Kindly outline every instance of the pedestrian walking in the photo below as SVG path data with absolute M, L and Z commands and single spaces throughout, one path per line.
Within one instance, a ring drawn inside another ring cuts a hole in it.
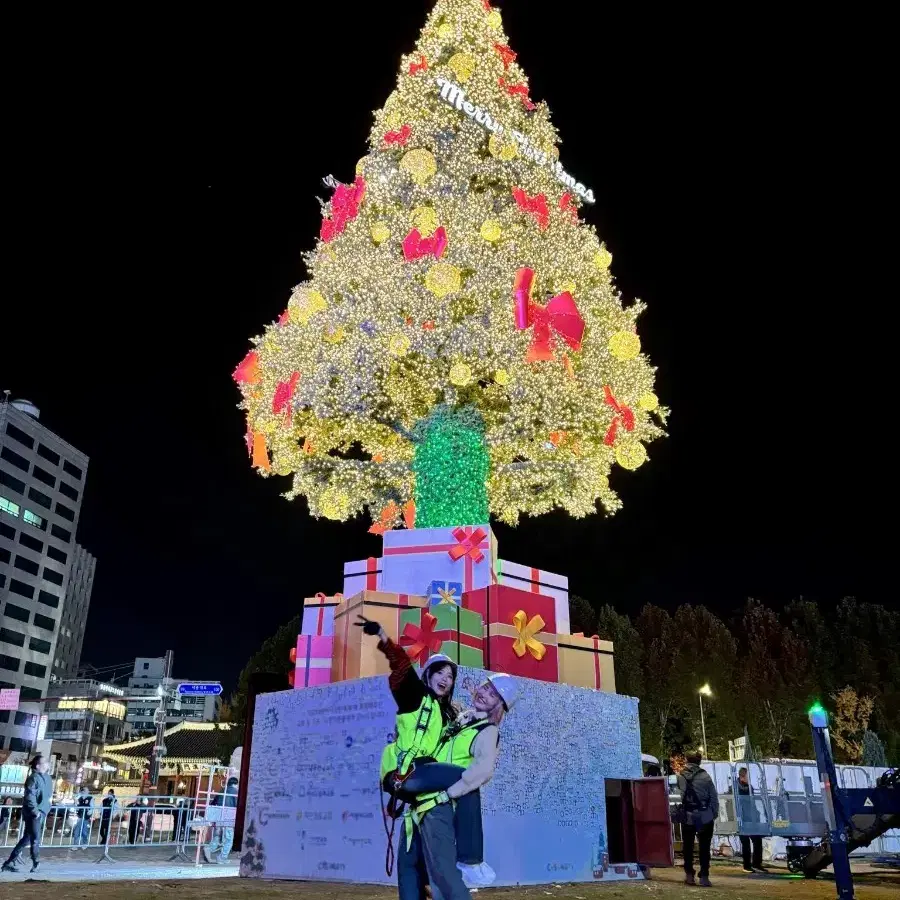
M 235 777 L 230 777 L 227 782 L 224 793 L 219 793 L 214 796 L 207 812 L 207 817 L 211 820 L 216 821 L 210 841 L 202 849 L 203 855 L 206 862 L 211 864 L 216 861 L 215 856 L 219 854 L 218 863 L 222 865 L 227 863 L 228 857 L 232 850 L 234 838 L 234 812 L 228 812 L 237 808 L 239 779 Z
M 49 767 L 42 754 L 37 754 L 30 764 L 30 773 L 26 781 L 23 804 L 23 835 L 2 867 L 3 872 L 19 872 L 17 866 L 23 863 L 21 854 L 26 845 L 30 845 L 32 864 L 31 873 L 37 872 L 40 864 L 40 849 L 43 826 L 51 807 L 52 795 L 52 780 L 47 773 Z
M 113 814 L 117 805 L 117 800 L 114 789 L 109 789 L 107 796 L 103 799 L 102 804 L 100 832 L 100 842 L 103 846 L 107 845 L 110 826 Z
M 702 755 L 698 751 L 686 755 L 687 765 L 677 777 L 682 799 L 679 814 L 681 825 L 684 861 L 685 881 L 686 885 L 695 885 L 694 854 L 694 843 L 696 837 L 699 854 L 699 884 L 703 887 L 710 887 L 709 868 L 714 824 L 719 812 L 718 796 L 714 782 L 708 772 L 701 767 Z

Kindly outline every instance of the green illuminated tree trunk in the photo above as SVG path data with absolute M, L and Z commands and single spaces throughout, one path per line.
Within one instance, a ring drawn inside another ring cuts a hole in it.
M 455 410 L 442 405 L 415 426 L 415 456 L 413 466 L 415 476 L 416 528 L 423 528 L 481 524 L 490 521 L 486 484 L 489 472 L 489 462 L 483 421 L 479 413 L 470 407 Z

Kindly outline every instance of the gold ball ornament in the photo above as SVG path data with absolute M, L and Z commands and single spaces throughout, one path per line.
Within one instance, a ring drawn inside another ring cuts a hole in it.
M 507 386 L 510 382 L 510 376 L 507 370 L 503 369 L 498 369 L 494 374 L 494 380 L 498 385 Z
M 471 55 L 467 53 L 460 52 L 453 55 L 449 60 L 448 65 L 461 83 L 467 82 L 474 73 L 477 66 L 475 58 Z
M 335 327 L 327 327 L 323 335 L 323 338 L 327 343 L 335 345 L 340 343 L 344 340 L 345 334 L 343 326 L 339 326 Z
M 327 302 L 322 294 L 316 290 L 311 290 L 296 294 L 289 300 L 288 309 L 290 321 L 296 324 L 306 325 L 314 315 L 327 309 Z
M 639 408 L 645 411 L 651 412 L 657 410 L 659 405 L 658 397 L 652 392 L 648 392 L 639 397 L 638 404 Z
M 359 160 L 356 164 L 355 169 L 355 175 L 362 175 L 364 171 L 365 165 L 365 157 Z
M 488 144 L 488 148 L 491 155 L 504 161 L 509 161 L 515 158 L 518 152 L 515 142 L 504 142 L 496 133 L 492 133 L 489 138 Z
M 572 279 L 560 281 L 556 284 L 554 289 L 556 293 L 563 293 L 567 292 L 570 294 L 574 295 L 576 288 L 576 284 Z
M 641 347 L 640 338 L 634 332 L 628 331 L 621 331 L 612 335 L 608 344 L 608 348 L 611 354 L 616 358 L 623 361 L 631 360 L 635 358 L 639 355 Z
M 454 36 L 455 31 L 452 25 L 445 22 L 438 27 L 438 36 L 445 41 Z
M 493 243 L 499 240 L 502 236 L 502 228 L 498 220 L 489 219 L 484 222 L 481 227 L 480 232 L 481 237 L 486 241 Z
M 411 218 L 413 225 L 419 230 L 421 237 L 430 237 L 437 230 L 438 224 L 437 213 L 432 207 L 426 206 L 419 206 L 413 210 Z
M 388 240 L 391 236 L 391 232 L 387 225 L 383 222 L 377 222 L 372 226 L 371 235 L 373 242 L 379 245 Z
M 394 356 L 399 357 L 405 356 L 409 349 L 411 343 L 409 337 L 404 334 L 395 334 L 390 337 L 389 344 L 389 353 Z
M 265 435 L 271 435 L 275 433 L 278 427 L 278 423 L 274 420 L 268 419 L 260 426 L 258 430 L 262 431 Z
M 437 171 L 436 159 L 430 151 L 423 149 L 415 149 L 407 152 L 403 157 L 400 163 L 400 168 L 409 173 L 417 185 L 424 187 Z
M 494 30 L 499 30 L 502 26 L 502 17 L 500 11 L 494 8 L 487 16 L 487 23 L 488 27 Z
M 599 250 L 594 257 L 594 263 L 597 269 L 601 271 L 609 270 L 613 257 L 610 251 L 602 243 Z
M 425 287 L 440 299 L 458 292 L 461 287 L 461 271 L 454 265 L 444 262 L 438 262 L 430 267 L 425 277 Z
M 468 364 L 460 362 L 452 366 L 450 372 L 449 377 L 452 384 L 462 387 L 468 385 L 472 380 L 472 372 L 471 368 Z
M 404 118 L 402 112 L 398 109 L 395 108 L 387 111 L 384 117 L 384 124 L 390 129 L 396 129 L 400 127 L 404 124 Z
M 342 491 L 334 489 L 327 489 L 323 494 L 318 505 L 320 512 L 325 518 L 338 521 L 342 521 L 348 517 L 350 510 L 350 499 L 348 495 Z
M 623 444 L 616 449 L 616 460 L 621 467 L 632 471 L 637 469 L 646 462 L 648 457 L 644 445 L 638 441 L 630 441 Z

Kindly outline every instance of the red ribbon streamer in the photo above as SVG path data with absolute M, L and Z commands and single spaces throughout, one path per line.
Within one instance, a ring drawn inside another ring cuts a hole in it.
M 608 385 L 604 385 L 605 403 L 611 407 L 616 413 L 608 430 L 604 440 L 605 444 L 610 446 L 615 442 L 620 422 L 626 431 L 630 432 L 634 430 L 635 424 L 635 419 L 633 411 L 626 405 L 620 404 L 615 397 Z
M 336 190 L 331 202 L 331 217 L 323 220 L 320 231 L 320 237 L 327 244 L 344 231 L 349 221 L 355 219 L 359 212 L 359 208 L 366 191 L 366 183 L 363 176 L 357 176 L 352 186 L 340 184 Z
M 517 55 L 509 46 L 498 43 L 493 44 L 494 49 L 500 57 L 506 70 L 517 57 Z
M 571 215 L 574 221 L 577 221 L 578 215 L 578 211 L 572 200 L 572 196 L 569 192 L 565 192 L 561 197 L 559 203 L 559 209 L 563 212 L 569 212 Z
M 547 203 L 547 199 L 545 194 L 538 194 L 531 197 L 520 187 L 514 187 L 512 192 L 516 203 L 519 209 L 533 217 L 538 224 L 541 230 L 545 230 L 549 224 L 549 209 Z
M 432 254 L 437 260 L 442 257 L 448 244 L 448 240 L 445 228 L 441 225 L 431 237 L 423 238 L 416 227 L 405 238 L 403 244 L 404 257 L 409 262 Z
M 289 381 L 283 381 L 279 382 L 274 393 L 272 406 L 274 414 L 278 415 L 285 411 L 288 422 L 290 422 L 291 416 L 290 402 L 300 378 L 300 373 L 294 370 Z
M 379 522 L 375 523 L 368 529 L 369 533 L 380 535 L 384 535 L 387 530 L 392 530 L 394 522 L 399 511 L 397 504 L 391 500 L 386 507 L 382 509 L 379 515 Z
M 415 75 L 421 71 L 426 71 L 428 68 L 428 63 L 424 54 L 420 54 L 420 61 L 410 63 L 409 68 L 409 75 Z
M 400 130 L 387 132 L 384 136 L 384 142 L 388 145 L 394 145 L 405 146 L 409 140 L 411 135 L 411 128 L 409 124 L 404 124 Z
M 525 267 L 517 271 L 514 288 L 516 329 L 523 330 L 534 325 L 532 343 L 526 355 L 526 362 L 553 359 L 554 331 L 574 350 L 580 350 L 585 324 L 570 293 L 564 292 L 554 297 L 543 307 L 533 302 L 531 295 L 535 273 L 533 269 Z
M 403 633 L 400 637 L 401 646 L 405 647 L 408 655 L 412 661 L 424 666 L 432 653 L 437 653 L 441 648 L 442 640 L 434 634 L 437 618 L 422 610 L 422 627 L 410 623 L 406 624 Z
M 530 99 L 528 95 L 528 88 L 523 84 L 515 84 L 509 83 L 501 76 L 498 80 L 499 86 L 506 91 L 509 95 L 518 97 L 527 111 L 534 111 L 537 107 Z

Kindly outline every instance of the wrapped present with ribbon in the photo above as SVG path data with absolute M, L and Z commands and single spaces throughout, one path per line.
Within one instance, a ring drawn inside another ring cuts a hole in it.
M 392 640 L 398 643 L 401 631 L 401 614 L 411 608 L 421 608 L 427 606 L 427 597 L 420 595 L 365 590 L 341 601 L 335 612 L 335 643 L 332 670 L 332 682 L 343 681 L 390 673 L 387 658 L 377 649 L 377 639 L 363 635 L 363 629 L 355 626 L 360 614 L 370 620 L 377 621 Z
M 423 665 L 433 653 L 442 653 L 459 664 L 479 668 L 484 668 L 484 625 L 481 615 L 454 604 L 439 604 L 423 609 L 410 608 L 401 614 L 401 625 L 400 642 L 417 665 Z
M 344 566 L 343 591 L 344 597 L 351 597 L 363 590 L 375 591 L 382 589 L 382 560 L 377 558 L 369 558 L 365 560 L 346 562 Z
M 344 596 L 340 593 L 330 597 L 321 592 L 310 598 L 305 598 L 301 630 L 303 635 L 334 636 L 334 618 L 335 610 Z
M 531 593 L 553 597 L 555 601 L 556 615 L 556 633 L 560 635 L 568 635 L 570 631 L 569 589 L 568 578 L 548 571 L 522 565 L 503 560 L 498 560 L 496 570 L 498 583 Z
M 586 637 L 581 633 L 569 635 L 560 635 L 558 641 L 559 683 L 616 693 L 614 669 L 614 646 L 612 642 L 601 640 L 598 636 Z
M 298 689 L 328 684 L 332 682 L 332 671 L 334 640 L 333 636 L 319 636 L 308 634 L 300 634 L 298 638 L 295 653 L 295 667 L 293 681 L 293 688 Z
M 389 531 L 383 537 L 381 590 L 416 593 L 436 581 L 462 584 L 460 593 L 488 586 L 496 581 L 494 569 L 497 557 L 497 541 L 489 525 Z
M 454 582 L 433 580 L 430 585 L 426 593 L 428 597 L 429 605 L 460 605 L 462 601 L 463 587 L 462 582 Z

